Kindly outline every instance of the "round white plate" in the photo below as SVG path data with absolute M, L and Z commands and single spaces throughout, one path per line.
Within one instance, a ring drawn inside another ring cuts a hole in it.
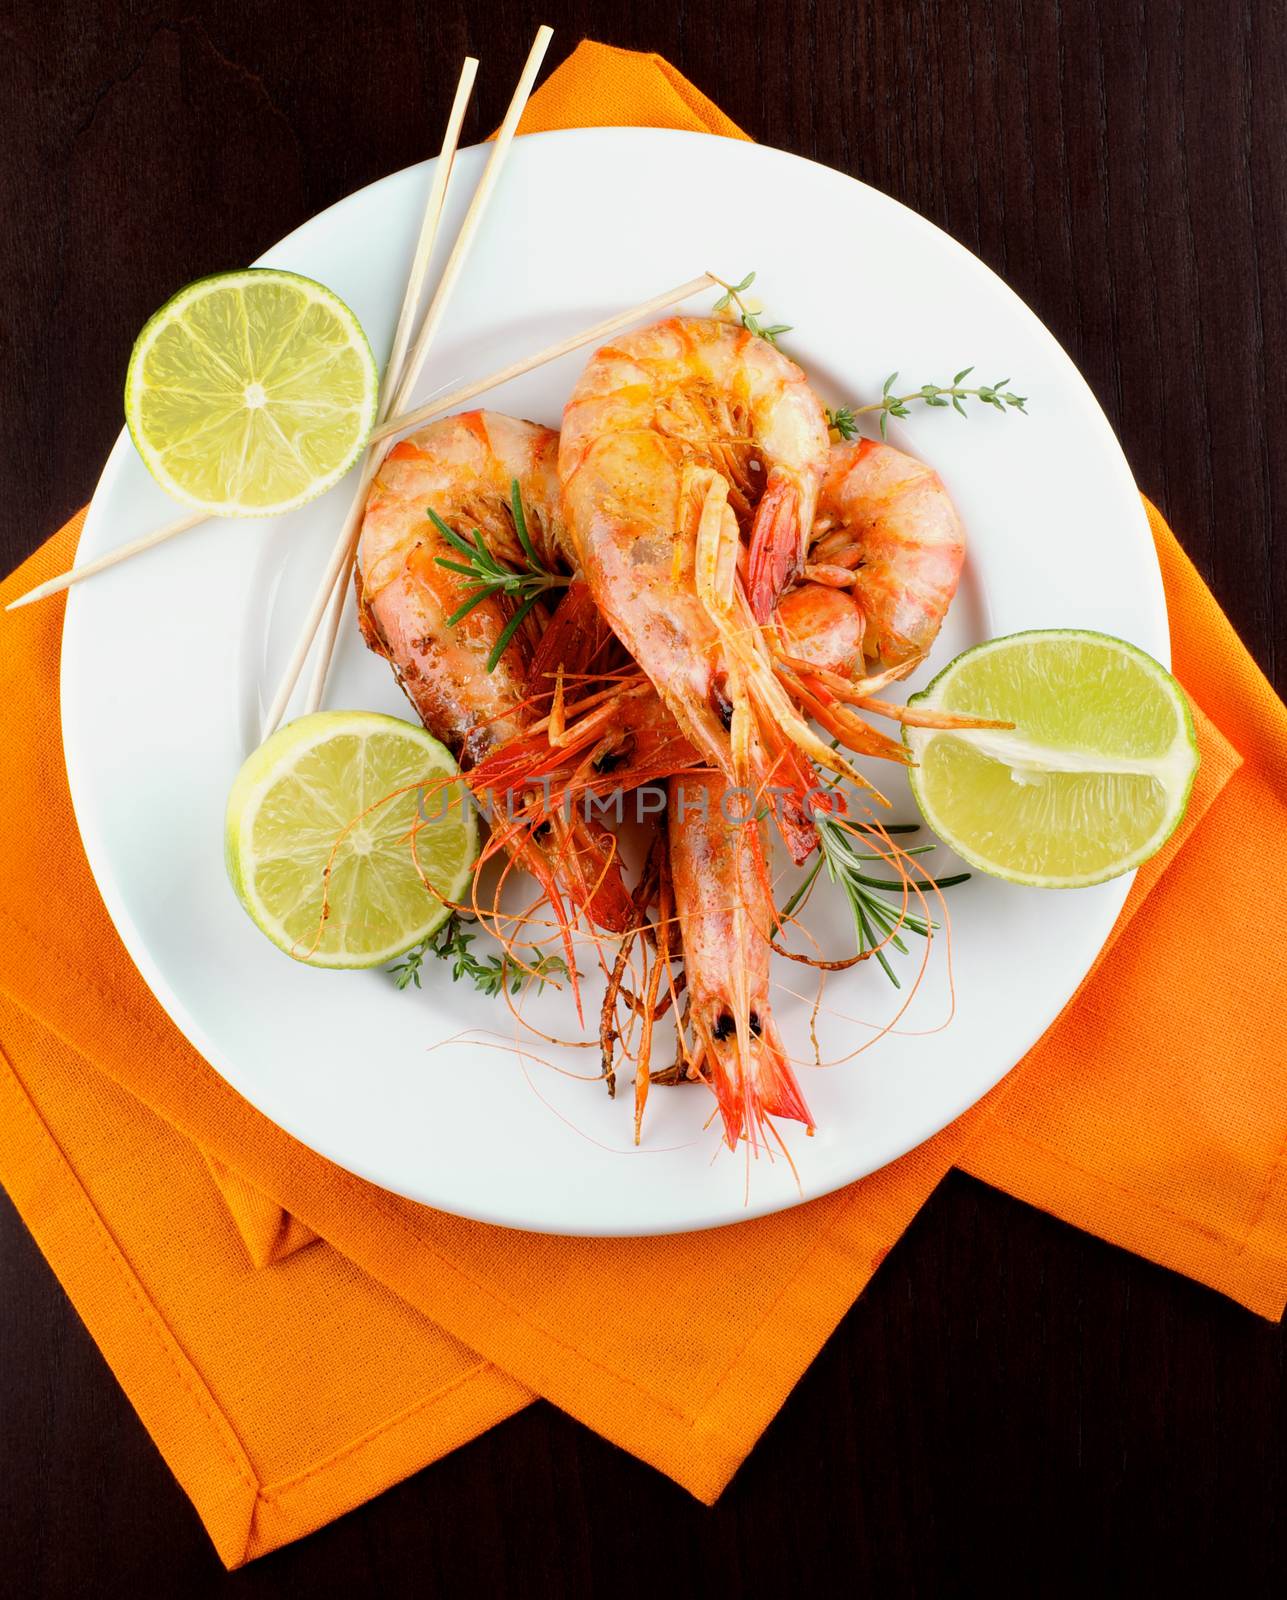
M 68 774 L 85 847 L 109 912 L 141 973 L 180 1029 L 238 1092 L 304 1143 L 365 1178 L 440 1209 L 520 1228 L 579 1234 L 644 1234 L 723 1225 L 798 1203 L 864 1176 L 940 1130 L 990 1089 L 1042 1034 L 1083 976 L 1116 918 L 1128 883 L 1046 894 L 979 877 L 951 891 L 953 1018 L 945 939 L 936 939 L 925 980 L 893 1033 L 875 1037 L 906 995 L 920 952 L 899 960 L 902 996 L 870 962 L 827 983 L 817 1030 L 825 1059 L 867 1050 L 822 1071 L 808 1064 L 811 969 L 780 963 L 774 1005 L 819 1128 L 782 1127 L 796 1167 L 723 1149 L 702 1087 L 653 1090 L 641 1149 L 631 1146 L 631 1092 L 605 1097 L 594 1050 L 515 1049 L 509 1013 L 431 962 L 423 991 L 399 992 L 386 974 L 311 971 L 270 946 L 243 915 L 223 875 L 222 818 L 226 791 L 250 748 L 353 486 L 348 480 L 322 500 L 277 522 L 212 523 L 73 592 L 64 631 L 62 714 Z M 894 368 L 909 389 L 975 362 L 979 379 L 1006 379 L 1029 399 L 1030 416 L 919 410 L 889 436 L 937 466 L 961 509 L 972 541 L 966 574 L 932 661 L 910 689 L 968 645 L 993 635 L 1044 626 L 1100 628 L 1169 661 L 1163 592 L 1141 505 L 1119 447 L 1089 390 L 1055 340 L 1003 283 L 952 239 L 885 196 L 831 170 L 762 146 L 673 132 L 611 128 L 520 139 L 445 322 L 423 394 L 458 386 L 709 268 L 731 281 L 756 268 L 756 291 L 828 401 L 871 401 Z M 430 170 L 425 164 L 373 185 L 313 219 L 262 258 L 323 280 L 356 310 L 378 351 L 387 348 Z M 78 553 L 82 562 L 174 516 L 122 434 L 101 477 Z M 363 648 L 349 616 L 328 703 L 411 715 L 385 664 Z M 489 395 L 491 406 L 555 424 L 584 356 L 572 356 Z M 453 237 L 486 152 L 462 152 L 442 234 Z M 837 955 L 853 947 L 833 896 L 815 926 Z M 569 1035 L 575 1024 L 566 998 L 544 995 L 531 1015 Z M 882 770 L 898 818 L 916 815 L 903 783 Z

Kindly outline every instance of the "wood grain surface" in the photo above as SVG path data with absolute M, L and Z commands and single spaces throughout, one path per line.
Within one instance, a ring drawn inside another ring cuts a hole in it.
M 87 498 L 121 422 L 121 386 L 132 339 L 149 312 L 189 278 L 245 263 L 323 206 L 432 150 L 466 49 L 483 58 L 467 142 L 496 125 L 537 21 L 555 26 L 554 62 L 584 34 L 666 55 L 757 138 L 849 171 L 914 207 L 984 258 L 1051 327 L 1093 386 L 1132 463 L 1280 693 L 1287 684 L 1287 543 L 1274 514 L 1287 500 L 1283 247 L 1287 232 L 1287 8 L 1277 0 L 746 0 L 738 5 L 341 0 L 187 0 L 184 6 L 20 2 L 0 5 L 0 569 L 12 567 Z M 8 1203 L 0 1200 L 0 1595 L 30 1596 L 701 1593 L 1062 1594 L 1081 1590 L 1279 1595 L 1287 1578 L 1287 1400 L 1283 1331 L 1190 1284 L 956 1175 L 943 1185 L 881 1268 L 714 1511 L 542 1403 L 320 1533 L 226 1578 L 191 1510 Z

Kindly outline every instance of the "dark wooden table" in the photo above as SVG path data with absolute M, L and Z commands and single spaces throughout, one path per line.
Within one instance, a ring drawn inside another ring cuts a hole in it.
M 465 49 L 485 62 L 467 140 L 496 125 L 536 21 L 556 26 L 555 61 L 584 33 L 666 54 L 758 138 L 852 172 L 923 212 L 991 264 L 1057 333 L 1107 409 L 1141 485 L 1158 500 L 1256 658 L 1283 689 L 1287 554 L 1272 508 L 1287 503 L 1282 252 L 1287 230 L 1287 14 L 1278 0 L 780 0 L 717 6 L 353 0 L 191 0 L 184 6 L 14 2 L 0 12 L 0 352 L 5 393 L 0 412 L 0 566 L 11 567 L 87 498 L 121 421 L 120 386 L 134 333 L 167 294 L 192 277 L 243 263 L 332 200 L 429 152 Z M 921 1212 L 713 1511 L 542 1403 L 315 1536 L 226 1579 L 191 1510 L 8 1203 L 0 1200 L 0 1593 L 25 1596 L 580 1593 L 615 1587 L 675 1593 L 1057 1593 L 1095 1589 L 1273 1594 L 1287 1581 L 1287 1399 L 1283 1333 L 1219 1297 L 957 1176 Z M 504 1542 L 479 1545 L 473 1509 L 488 1498 L 503 1506 Z

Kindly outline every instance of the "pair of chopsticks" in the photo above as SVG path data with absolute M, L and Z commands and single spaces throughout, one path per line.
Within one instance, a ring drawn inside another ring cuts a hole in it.
M 463 121 L 479 63 L 468 56 L 463 65 L 425 208 L 379 398 L 376 422 L 360 464 L 357 488 L 262 727 L 265 739 L 280 725 L 311 651 L 318 646 L 304 710 L 320 708 L 343 613 L 365 504 L 372 483 L 397 434 L 456 409 L 491 389 L 590 343 L 603 340 L 713 285 L 715 280 L 705 273 L 472 383 L 414 409 L 407 408 L 506 161 L 553 32 L 544 25 L 537 32 L 504 119 L 448 259 L 414 340 L 412 331 L 442 216 Z M 195 511 L 39 585 L 9 603 L 5 610 L 14 610 L 70 588 L 163 543 L 210 518 Z
M 463 122 L 478 64 L 472 56 L 465 59 L 427 203 L 377 411 L 378 423 L 406 408 L 510 152 L 517 128 L 553 32 L 548 26 L 539 27 L 502 124 L 450 254 L 412 346 L 406 348 L 421 289 L 436 240 Z M 391 446 L 372 440 L 361 461 L 358 484 L 338 538 L 261 731 L 266 738 L 279 726 L 320 627 L 321 639 L 304 711 L 320 708 L 356 550 L 358 533 L 370 485 Z

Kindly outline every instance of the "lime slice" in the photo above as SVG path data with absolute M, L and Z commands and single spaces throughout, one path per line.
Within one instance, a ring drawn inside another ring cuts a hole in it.
M 1124 641 L 1090 631 L 1054 630 L 1022 633 L 994 640 L 962 654 L 909 703 L 914 706 L 1015 722 L 1014 730 L 949 732 L 905 727 L 904 736 L 918 765 L 910 771 L 913 792 L 928 824 L 972 866 L 1014 882 L 1046 888 L 1080 887 L 1105 881 L 1137 866 L 1161 848 L 1184 814 L 1199 758 L 1186 696 L 1172 676 L 1152 658 Z
M 226 813 L 225 850 L 229 877 L 244 908 L 263 933 L 295 958 L 317 966 L 352 969 L 377 965 L 403 953 L 438 928 L 466 891 L 478 852 L 477 819 L 449 750 L 421 728 L 392 717 L 366 712 L 324 712 L 301 717 L 278 731 L 249 757 L 233 784 Z M 413 847 L 409 833 L 420 817 Z
M 269 515 L 295 508 L 330 488 L 354 463 L 375 421 L 379 381 L 375 361 L 361 326 L 347 306 L 324 286 L 292 273 L 270 269 L 251 269 L 200 279 L 179 292 L 148 321 L 135 343 L 126 376 L 125 419 L 140 455 L 155 478 L 172 495 L 213 515 Z

